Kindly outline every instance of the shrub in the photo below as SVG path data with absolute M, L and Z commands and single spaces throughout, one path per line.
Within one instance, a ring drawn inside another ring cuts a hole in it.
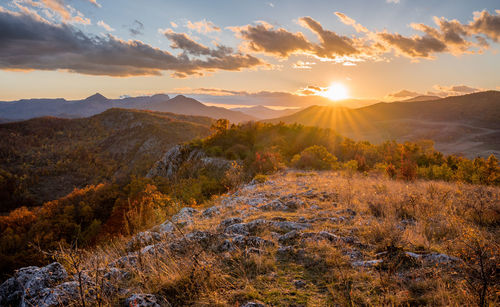
M 257 174 L 254 178 L 253 180 L 257 183 L 263 183 L 267 181 L 268 180 L 268 176 L 263 174 Z
M 299 154 L 294 156 L 292 160 L 292 165 L 299 169 L 305 169 L 326 170 L 333 169 L 337 168 L 337 158 L 330 153 L 329 153 L 327 149 L 323 146 L 314 145 L 305 149 Z
M 358 167 L 358 162 L 355 160 L 351 160 L 345 163 L 344 162 L 343 168 L 347 171 L 349 175 L 352 175 L 357 171 Z
M 280 153 L 274 152 L 257 152 L 255 155 L 255 159 L 251 166 L 251 170 L 257 173 L 266 174 L 272 173 L 284 167 Z

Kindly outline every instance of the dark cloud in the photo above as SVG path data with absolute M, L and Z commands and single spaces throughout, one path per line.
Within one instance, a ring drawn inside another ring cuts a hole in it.
M 353 26 L 359 34 L 358 36 L 348 37 L 324 28 L 321 23 L 310 17 L 303 17 L 299 19 L 301 25 L 312 31 L 319 38 L 319 43 L 310 42 L 302 32 L 292 33 L 283 28 L 276 28 L 264 22 L 255 26 L 250 25 L 231 28 L 245 40 L 251 50 L 258 52 L 264 52 L 284 58 L 296 53 L 316 56 L 320 58 L 346 64 L 367 60 L 379 60 L 383 54 L 393 50 L 397 53 L 413 59 L 418 58 L 432 59 L 436 53 L 450 53 L 454 55 L 459 55 L 465 53 L 480 53 L 489 46 L 487 38 L 496 42 L 500 41 L 500 10 L 496 10 L 497 15 L 492 15 L 486 11 L 475 12 L 473 21 L 468 24 L 464 24 L 456 20 L 448 20 L 444 18 L 434 18 L 435 26 L 431 26 L 424 24 L 410 24 L 414 29 L 423 33 L 419 35 L 407 36 L 388 31 L 378 32 L 372 32 L 355 20 L 344 14 L 339 12 L 334 13 L 342 23 Z M 300 69 L 305 66 L 295 65 L 293 66 Z
M 400 98 L 415 97 L 421 95 L 417 92 L 415 92 L 407 90 L 402 90 L 397 92 L 388 94 L 388 96 L 396 98 Z
M 354 41 L 348 37 L 344 36 L 341 36 L 334 32 L 326 30 L 322 27 L 320 23 L 310 17 L 304 17 L 300 18 L 300 22 L 309 29 L 317 35 L 321 42 L 320 45 L 315 45 L 315 54 L 320 57 L 329 58 L 333 58 L 337 56 L 346 56 L 355 55 L 360 52 L 354 47 Z
M 250 55 L 236 54 L 228 54 L 228 50 L 223 47 L 210 51 L 210 55 L 202 58 L 189 56 L 185 52 L 177 56 L 136 40 L 130 41 L 124 41 L 112 35 L 102 36 L 90 36 L 68 24 L 53 24 L 31 15 L 0 10 L 0 69 L 9 70 L 66 70 L 79 73 L 93 75 L 123 76 L 144 75 L 159 75 L 163 71 L 168 70 L 173 71 L 175 77 L 185 77 L 191 75 L 201 75 L 206 71 L 227 70 L 235 71 L 264 64 L 261 60 Z
M 412 27 L 417 30 L 424 32 L 429 37 L 435 38 L 437 40 L 441 41 L 446 47 L 445 51 L 449 51 L 456 54 L 459 54 L 467 51 L 472 44 L 466 39 L 469 35 L 466 27 L 462 24 L 456 20 L 449 21 L 444 18 L 434 18 L 435 23 L 439 27 L 438 29 L 422 24 L 412 24 Z
M 316 56 L 325 59 L 337 59 L 338 57 L 362 55 L 356 47 L 357 42 L 349 37 L 338 35 L 337 33 L 324 29 L 320 23 L 310 17 L 304 17 L 299 19 L 300 23 L 306 28 L 313 32 L 320 40 L 319 44 L 310 42 L 301 32 L 292 33 L 282 28 L 275 28 L 267 23 L 263 23 L 256 25 L 249 25 L 242 27 L 237 27 L 231 28 L 236 32 L 244 39 L 252 51 L 268 53 L 280 57 L 286 58 L 293 54 L 307 54 Z M 355 21 L 342 14 L 336 14 L 345 22 L 353 22 L 358 29 L 361 29 L 361 25 L 355 23 Z
M 172 43 L 171 47 L 175 49 L 180 49 L 189 54 L 198 56 L 202 55 L 206 55 L 219 58 L 226 56 L 233 53 L 233 49 L 229 47 L 221 45 L 217 45 L 217 49 L 211 49 L 203 45 L 196 42 L 192 39 L 185 33 L 177 33 L 169 29 L 162 32 Z
M 433 87 L 443 92 L 445 92 L 449 94 L 457 93 L 462 94 L 474 93 L 475 92 L 480 91 L 480 89 L 471 87 L 465 85 L 461 85 L 447 86 L 435 85 L 437 86 Z
M 449 52 L 453 54 L 472 53 L 477 52 L 470 47 L 479 47 L 479 53 L 481 49 L 489 47 L 486 37 L 498 43 L 500 37 L 500 10 L 497 10 L 497 15 L 493 15 L 486 11 L 478 12 L 474 12 L 474 16 L 473 21 L 468 24 L 464 24 L 456 20 L 448 20 L 444 18 L 434 18 L 437 28 L 422 24 L 412 24 L 412 27 L 417 30 L 426 33 L 422 36 L 417 35 L 410 37 L 406 37 L 399 34 L 395 34 L 384 32 L 376 34 L 387 46 L 395 49 L 399 52 L 406 56 L 411 57 L 430 58 L 434 53 Z M 470 42 L 472 37 L 476 39 L 477 43 Z
M 406 37 L 396 33 L 397 34 L 382 32 L 376 35 L 385 43 L 390 47 L 394 48 L 400 53 L 404 55 L 409 57 L 426 58 L 430 58 L 433 53 L 439 52 L 443 52 L 447 51 L 447 47 L 445 43 L 438 39 L 429 35 L 420 36 Z
M 134 21 L 131 26 L 130 25 L 129 31 L 132 36 L 136 36 L 141 35 L 143 34 L 144 24 L 138 20 L 134 20 Z
M 497 43 L 500 39 L 500 10 L 496 10 L 497 15 L 492 15 L 486 11 L 479 12 L 475 12 L 474 20 L 469 24 L 469 28 L 472 33 L 478 34 L 482 34 L 488 37 Z
M 234 28 L 238 31 L 242 38 L 246 40 L 249 44 L 250 49 L 257 52 L 263 52 L 273 54 L 282 57 L 287 57 L 294 53 L 303 52 L 311 50 L 312 46 L 301 32 L 295 33 L 289 32 L 283 28 L 275 29 L 271 26 L 267 24 L 260 24 L 253 26 L 249 25 L 249 26 L 238 28 Z

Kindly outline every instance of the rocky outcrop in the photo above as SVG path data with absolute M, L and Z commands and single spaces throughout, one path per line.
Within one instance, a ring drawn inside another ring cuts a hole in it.
M 165 154 L 162 159 L 156 162 L 147 175 L 148 178 L 161 177 L 169 178 L 169 179 L 173 178 L 183 164 L 187 162 L 191 163 L 192 166 L 197 168 L 202 167 L 209 167 L 214 169 L 225 170 L 229 169 L 231 166 L 231 162 L 225 159 L 220 158 L 208 157 L 205 152 L 200 149 L 192 149 L 183 145 L 176 145 L 168 151 Z
M 35 266 L 22 268 L 15 273 L 15 275 L 3 283 L 0 287 L 0 306 L 56 306 L 59 301 L 63 301 L 73 293 L 74 288 L 70 285 L 56 285 L 67 278 L 68 274 L 64 268 L 60 263 L 55 262 L 41 268 Z
M 112 267 L 102 271 L 102 280 L 98 286 L 94 283 L 92 278 L 87 275 L 87 271 L 81 271 L 81 279 L 76 276 L 69 276 L 63 266 L 57 262 L 53 263 L 41 268 L 33 266 L 19 269 L 13 276 L 0 285 L 0 306 L 17 306 L 24 307 L 39 306 L 44 307 L 59 306 L 78 305 L 81 300 L 80 291 L 80 279 L 85 301 L 91 305 L 96 302 L 96 290 L 99 288 L 105 295 L 111 295 L 119 293 L 124 294 L 128 290 L 116 288 L 118 284 L 130 278 L 130 273 L 124 270 L 118 268 Z

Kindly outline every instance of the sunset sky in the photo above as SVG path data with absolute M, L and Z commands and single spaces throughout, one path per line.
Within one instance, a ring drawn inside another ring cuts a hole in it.
M 318 95 L 341 98 L 400 100 L 423 94 L 446 96 L 491 89 L 500 91 L 500 4 L 498 0 L 485 1 L 453 0 L 357 0 L 335 1 L 313 0 L 229 1 L 103 0 L 0 0 L 0 101 L 35 97 L 79 99 L 98 92 L 110 98 L 117 98 L 123 95 L 135 96 L 158 93 L 195 95 L 203 101 L 239 104 L 254 104 L 262 97 L 265 104 L 295 106 L 289 95 Z M 270 104 L 265 102 L 265 97 L 285 97 Z M 328 89 L 332 83 L 336 90 Z M 339 90 L 348 92 L 340 96 Z

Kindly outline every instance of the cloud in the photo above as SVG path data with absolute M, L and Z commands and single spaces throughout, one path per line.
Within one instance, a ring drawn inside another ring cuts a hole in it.
M 214 96 L 234 96 L 238 95 L 242 96 L 245 95 L 249 95 L 249 93 L 245 91 L 239 91 L 229 90 L 217 88 L 194 88 L 196 89 L 188 88 L 176 88 L 178 89 L 174 89 L 179 93 L 190 94 L 202 94 Z
M 402 55 L 413 60 L 424 59 L 434 59 L 437 53 L 447 53 L 458 55 L 469 53 L 482 53 L 484 49 L 489 47 L 488 40 L 500 41 L 500 10 L 496 10 L 497 15 L 493 15 L 485 11 L 474 13 L 474 19 L 468 24 L 464 24 L 456 20 L 434 17 L 435 26 L 418 23 L 410 24 L 413 29 L 423 33 L 410 36 L 403 35 L 385 30 L 381 32 L 372 32 L 352 18 L 340 12 L 334 13 L 342 23 L 352 26 L 359 33 L 351 37 L 345 36 L 327 29 L 318 21 L 310 17 L 299 18 L 299 23 L 317 36 L 319 43 L 312 42 L 301 32 L 291 32 L 284 28 L 277 28 L 261 20 L 257 25 L 248 25 L 240 27 L 230 27 L 243 41 L 243 48 L 254 52 L 265 53 L 281 58 L 287 58 L 294 54 L 313 56 L 323 61 L 330 61 L 348 66 L 352 66 L 359 62 L 370 60 L 375 61 L 384 59 L 383 55 L 392 52 L 397 55 Z M 297 69 L 300 65 L 292 64 Z
M 417 92 L 415 92 L 407 90 L 402 90 L 397 92 L 388 94 L 387 96 L 394 98 L 408 98 L 415 97 L 420 95 L 422 95 Z
M 392 3 L 396 4 L 400 3 L 400 0 L 386 0 L 386 3 Z
M 203 45 L 196 42 L 192 39 L 185 33 L 177 33 L 170 29 L 168 29 L 163 31 L 163 33 L 172 43 L 171 47 L 174 49 L 180 49 L 189 54 L 198 56 L 202 55 L 206 55 L 218 58 L 222 58 L 232 53 L 233 53 L 233 49 L 222 45 L 217 45 L 217 49 L 211 49 Z
M 482 91 L 485 89 L 471 87 L 466 85 L 452 85 L 448 86 L 438 85 L 434 85 L 432 91 L 427 91 L 426 95 L 442 97 L 454 96 L 474 93 L 477 92 Z M 390 100 L 398 100 L 410 98 L 423 95 L 425 95 L 417 92 L 406 90 L 402 90 L 397 92 L 388 94 L 385 97 L 385 99 Z
M 310 17 L 304 17 L 299 19 L 302 25 L 306 27 L 317 35 L 321 43 L 319 45 L 315 45 L 315 55 L 324 58 L 334 58 L 337 56 L 346 56 L 359 54 L 361 52 L 354 46 L 355 42 L 350 38 L 345 36 L 341 36 L 334 32 L 324 29 L 320 23 Z
M 29 6 L 33 8 L 44 10 L 44 12 L 52 18 L 54 18 L 56 15 L 60 18 L 65 22 L 72 23 L 91 24 L 91 20 L 85 17 L 84 14 L 69 5 L 66 5 L 64 0 L 42 0 L 38 1 L 26 0 L 21 0 L 17 1 L 14 1 L 13 4 L 22 11 L 31 15 L 36 15 L 41 18 L 37 12 L 30 9 L 25 6 Z
M 480 12 L 474 12 L 474 20 L 470 23 L 468 27 L 471 32 L 477 34 L 482 34 L 486 36 L 496 42 L 500 41 L 500 10 L 496 10 L 497 15 L 492 15 L 488 12 L 484 10 Z
M 219 32 L 221 31 L 220 27 L 216 26 L 213 22 L 211 22 L 204 19 L 202 20 L 194 23 L 190 21 L 187 22 L 187 28 L 188 28 L 195 31 L 199 33 L 206 34 L 210 32 Z
M 316 95 L 304 95 L 296 93 L 263 91 L 253 92 L 231 90 L 216 88 L 176 88 L 177 93 L 185 94 L 201 101 L 210 102 L 216 102 L 220 104 L 233 105 L 255 105 L 257 104 L 269 106 L 292 107 L 303 107 L 313 105 L 320 105 L 331 104 L 331 101 L 324 97 Z
M 101 4 L 98 3 L 97 0 L 88 0 L 88 1 L 97 7 L 99 7 L 100 9 L 101 5 Z
M 143 33 L 144 25 L 143 23 L 136 19 L 132 24 L 129 29 L 129 32 L 132 36 L 136 36 L 144 34 Z
M 433 53 L 446 51 L 447 47 L 445 43 L 438 39 L 429 35 L 421 36 L 416 35 L 411 37 L 406 37 L 396 33 L 381 32 L 377 34 L 380 39 L 390 47 L 395 49 L 398 54 L 402 54 L 408 57 L 413 58 L 431 58 Z
M 90 36 L 69 24 L 56 24 L 40 19 L 22 12 L 12 12 L 4 10 L 0 10 L 0 56 L 0 69 L 9 70 L 65 70 L 83 74 L 117 76 L 159 75 L 164 71 L 171 71 L 175 77 L 184 77 L 192 75 L 199 75 L 219 70 L 237 71 L 246 68 L 250 68 L 265 64 L 260 60 L 250 55 L 225 53 L 217 57 L 213 56 L 219 49 L 211 50 L 210 55 L 201 57 L 189 55 L 184 52 L 177 56 L 163 50 L 156 48 L 137 40 L 124 41 L 110 34 L 104 37 L 100 36 Z
M 313 33 L 318 38 L 319 43 L 309 41 L 302 32 L 291 32 L 283 28 L 277 28 L 263 21 L 259 21 L 257 25 L 249 25 L 238 27 L 228 27 L 239 37 L 243 40 L 243 48 L 253 52 L 264 53 L 277 57 L 285 59 L 294 54 L 310 56 L 314 57 L 322 61 L 328 61 L 341 64 L 348 66 L 354 66 L 358 62 L 365 61 L 367 58 L 376 59 L 381 52 L 379 48 L 374 48 L 368 44 L 369 39 L 365 38 L 351 38 L 326 29 L 317 21 L 310 17 L 303 17 L 299 19 L 299 24 Z M 369 32 L 366 28 L 344 14 L 337 12 L 336 15 L 340 18 L 342 22 L 349 24 L 365 34 Z M 296 63 L 293 68 L 299 68 L 302 66 Z
M 334 14 L 339 18 L 342 23 L 353 26 L 357 32 L 369 32 L 369 30 L 365 27 L 358 23 L 353 19 L 349 17 L 344 14 L 339 12 L 335 12 Z
M 300 60 L 293 64 L 293 68 L 296 69 L 312 69 L 312 66 L 316 64 L 315 62 L 308 62 L 300 61 Z
M 116 30 L 109 25 L 103 21 L 101 20 L 102 21 L 98 21 L 97 25 L 101 27 L 110 32 L 112 32 Z
M 439 91 L 441 92 L 437 94 L 449 96 L 452 95 L 460 95 L 473 93 L 483 90 L 479 88 L 476 88 L 464 85 L 454 85 L 448 86 L 436 85 L 435 84 L 434 89 Z
M 487 39 L 498 42 L 500 38 L 500 10 L 496 10 L 497 15 L 492 15 L 486 11 L 478 12 L 474 12 L 473 20 L 468 24 L 464 24 L 456 20 L 448 20 L 443 17 L 440 18 L 434 17 L 434 21 L 437 26 L 437 28 L 420 23 L 411 25 L 413 29 L 426 33 L 422 36 L 418 35 L 407 37 L 396 33 L 380 32 L 376 34 L 387 47 L 395 49 L 398 53 L 411 58 L 432 58 L 434 53 L 442 53 L 447 52 L 456 55 L 467 53 L 480 53 L 485 48 L 489 47 Z M 473 36 L 476 39 L 477 43 L 470 40 Z M 472 50 L 474 47 L 479 49 Z
M 293 33 L 281 28 L 276 29 L 267 23 L 261 22 L 260 24 L 252 26 L 251 24 L 243 27 L 235 27 L 230 29 L 240 34 L 239 35 L 248 43 L 249 49 L 256 52 L 268 53 L 276 56 L 285 58 L 295 53 L 302 53 L 312 50 L 312 46 L 301 32 Z
M 177 28 L 178 27 L 178 23 L 177 25 L 176 23 L 172 21 L 171 23 L 170 21 L 170 25 L 174 28 Z

